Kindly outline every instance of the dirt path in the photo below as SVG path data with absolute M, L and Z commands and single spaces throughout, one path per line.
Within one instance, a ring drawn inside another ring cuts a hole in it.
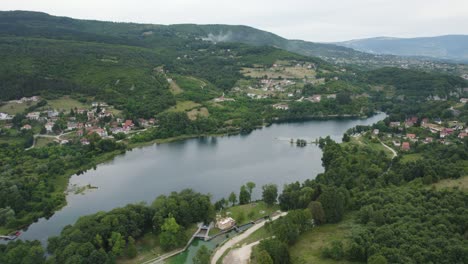
M 392 148 L 385 144 L 381 141 L 379 140 L 382 145 L 386 148 L 390 150 L 393 154 L 393 155 L 392 159 L 396 157 L 397 156 L 397 152 Z
M 241 248 L 235 249 L 230 251 L 223 260 L 223 264 L 247 264 L 249 263 L 252 250 L 252 248 L 260 243 L 260 241 L 257 241 L 250 244 L 242 246 Z
M 216 264 L 217 262 L 224 253 L 230 248 L 234 246 L 240 242 L 244 239 L 251 235 L 251 234 L 265 225 L 266 221 L 264 221 L 260 223 L 255 225 L 248 229 L 243 233 L 229 240 L 224 244 L 216 250 L 212 257 L 211 264 Z M 272 218 L 272 222 L 273 221 L 277 219 L 282 216 L 286 216 L 287 212 L 282 212 L 282 213 Z

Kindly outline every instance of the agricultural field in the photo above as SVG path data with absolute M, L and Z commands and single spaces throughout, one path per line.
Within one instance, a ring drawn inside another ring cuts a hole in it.
M 32 106 L 36 104 L 31 102 L 23 103 L 18 103 L 20 104 L 13 102 L 8 102 L 3 105 L 0 106 L 0 112 L 6 113 L 12 115 L 13 115 L 24 112 L 27 108 Z
M 201 105 L 192 101 L 178 101 L 176 105 L 168 109 L 167 111 L 172 112 L 180 112 L 187 111 L 200 106 Z
M 433 184 L 434 187 L 439 190 L 444 189 L 448 189 L 457 188 L 464 191 L 468 191 L 468 175 L 457 179 L 445 179 Z
M 192 111 L 187 112 L 187 114 L 190 120 L 196 120 L 198 116 L 207 117 L 209 116 L 209 112 L 207 108 L 206 107 L 202 107 L 200 108 L 190 110 Z
M 79 108 L 89 108 L 90 106 L 83 103 L 75 99 L 74 99 L 67 96 L 57 99 L 49 100 L 47 100 L 47 105 L 44 107 L 58 110 L 59 111 L 70 111 L 70 109 Z

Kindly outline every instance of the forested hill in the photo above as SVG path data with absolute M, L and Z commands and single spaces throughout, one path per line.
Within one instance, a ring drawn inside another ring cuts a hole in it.
M 258 46 L 268 46 L 275 47 L 306 56 L 318 57 L 330 63 L 341 65 L 356 65 L 369 69 L 378 68 L 387 66 L 394 67 L 401 67 L 401 65 L 416 69 L 444 71 L 449 73 L 462 74 L 468 72 L 468 67 L 443 63 L 428 62 L 420 59 L 405 57 L 399 57 L 391 55 L 377 55 L 358 51 L 338 45 L 311 42 L 300 40 L 289 40 L 268 32 L 245 26 L 217 25 L 198 25 L 192 24 L 164 25 L 126 23 L 118 23 L 76 19 L 52 16 L 45 13 L 22 11 L 12 11 L 8 12 L 0 12 L 0 36 L 31 36 L 52 38 L 65 40 L 83 40 L 103 43 L 121 44 L 151 48 L 161 48 L 168 45 L 179 50 L 184 49 L 185 45 L 192 43 L 194 39 L 202 39 L 217 42 L 235 42 Z
M 39 95 L 58 96 L 70 94 L 80 94 L 108 102 L 117 108 L 129 112 L 129 115 L 148 118 L 175 104 L 174 95 L 170 93 L 166 79 L 159 69 L 163 66 L 166 71 L 178 74 L 193 76 L 204 80 L 221 93 L 223 89 L 230 89 L 241 77 L 240 69 L 254 63 L 270 65 L 281 59 L 298 59 L 327 67 L 326 63 L 320 60 L 291 53 L 271 47 L 256 47 L 231 43 L 214 44 L 163 26 L 77 20 L 69 18 L 55 17 L 42 13 L 15 11 L 17 12 L 0 12 L 0 53 L 2 60 L 0 67 L 0 100 L 10 100 L 26 96 Z

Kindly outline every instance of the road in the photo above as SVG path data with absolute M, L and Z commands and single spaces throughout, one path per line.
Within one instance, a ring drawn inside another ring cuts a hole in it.
M 223 260 L 223 264 L 247 264 L 250 262 L 250 258 L 252 250 L 252 248 L 260 243 L 260 241 L 257 241 L 250 244 L 242 246 L 243 247 L 232 250 L 225 256 Z
M 396 157 L 397 156 L 397 152 L 392 148 L 385 144 L 381 141 L 379 140 L 382 145 L 386 148 L 390 150 L 393 154 L 393 155 L 392 159 Z
M 211 262 L 211 264 L 216 264 L 217 262 L 224 253 L 230 248 L 234 246 L 249 236 L 254 232 L 264 226 L 267 221 L 263 221 L 262 223 L 256 224 L 239 235 L 229 240 L 216 250 L 213 255 Z M 287 215 L 287 212 L 282 212 L 282 213 L 272 218 L 272 222 L 273 221 L 279 218 L 279 217 Z

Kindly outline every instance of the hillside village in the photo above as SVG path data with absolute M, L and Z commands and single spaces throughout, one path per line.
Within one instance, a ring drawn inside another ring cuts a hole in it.
M 67 144 L 73 142 L 85 145 L 91 144 L 89 138 L 96 135 L 105 139 L 115 139 L 119 140 L 124 138 L 130 133 L 150 127 L 154 126 L 156 122 L 155 118 L 147 119 L 139 118 L 136 120 L 125 120 L 120 117 L 113 114 L 110 110 L 113 107 L 104 102 L 93 102 L 86 108 L 71 108 L 69 111 L 52 109 L 42 110 L 35 109 L 34 111 L 27 112 L 24 116 L 20 115 L 15 116 L 5 113 L 0 113 L 0 124 L 3 124 L 0 128 L 4 130 L 18 130 L 23 133 L 32 132 L 37 137 L 45 137 L 54 138 L 54 142 L 61 144 Z M 23 98 L 19 100 L 9 101 L 10 104 L 22 104 L 26 102 L 40 102 L 41 98 L 37 96 L 27 98 Z
M 468 135 L 468 127 L 465 127 L 463 121 L 457 120 L 456 115 L 453 116 L 456 116 L 449 119 L 436 118 L 432 118 L 412 116 L 400 121 L 392 121 L 382 122 L 373 126 L 373 129 L 368 132 L 370 136 L 378 139 L 397 150 L 404 152 L 412 152 L 418 145 L 423 144 L 438 143 L 448 145 L 462 142 Z M 351 136 L 358 137 L 363 135 L 366 133 L 355 128 L 350 131 Z M 463 98 L 459 100 L 466 105 L 466 98 Z

